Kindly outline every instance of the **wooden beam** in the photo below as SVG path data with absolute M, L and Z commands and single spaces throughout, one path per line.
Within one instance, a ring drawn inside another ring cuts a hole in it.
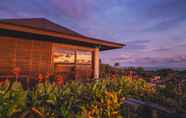
M 95 48 L 94 55 L 94 78 L 98 79 L 99 77 L 99 72 L 100 62 L 99 64 L 100 56 L 100 52 L 99 48 Z

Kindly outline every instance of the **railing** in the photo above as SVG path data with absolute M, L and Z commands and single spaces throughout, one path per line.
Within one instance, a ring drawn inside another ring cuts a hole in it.
M 166 108 L 161 106 L 157 104 L 155 104 L 151 102 L 145 102 L 140 100 L 132 99 L 128 99 L 127 101 L 126 99 L 125 106 L 125 114 L 127 117 L 128 118 L 186 118 L 186 114 L 180 113 L 175 113 L 177 112 L 173 109 Z

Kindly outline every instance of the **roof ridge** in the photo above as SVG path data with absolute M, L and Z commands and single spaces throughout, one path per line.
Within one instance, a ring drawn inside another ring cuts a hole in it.
M 79 35 L 83 35 L 79 33 L 66 27 L 56 23 L 54 20 L 54 22 L 48 19 L 44 18 L 42 19 L 52 24 L 58 26 L 56 27 L 60 27 L 70 31 Z
M 36 20 L 38 19 L 39 21 L 39 19 L 48 20 L 47 18 L 43 17 L 36 17 L 28 18 L 30 17 L 26 18 L 27 17 L 23 18 L 1 18 L 0 21 L 9 20 L 33 20 L 31 19 Z
M 64 26 L 57 24 L 57 23 L 50 20 L 46 18 L 42 17 L 37 17 L 39 18 L 35 17 L 37 18 L 20 18 L 4 19 L 0 19 L 0 22 L 4 22 L 5 23 L 17 25 L 29 27 L 34 28 L 41 29 L 45 29 L 44 28 L 30 25 L 32 23 L 29 23 L 29 21 L 31 22 L 34 21 L 32 22 L 37 22 L 42 21 L 44 25 L 43 26 L 45 27 L 45 24 L 47 27 L 47 25 L 52 27 L 52 25 L 58 29 L 65 30 L 68 32 L 71 32 L 73 36 L 73 34 L 79 35 L 83 35 L 79 33 L 77 33 L 77 32 L 70 29 Z M 60 30 L 58 31 L 51 28 L 50 30 L 49 28 L 45 30 L 55 31 L 56 32 L 60 32 Z M 24 22 L 28 22 L 27 24 Z M 15 23 L 18 22 L 20 23 Z

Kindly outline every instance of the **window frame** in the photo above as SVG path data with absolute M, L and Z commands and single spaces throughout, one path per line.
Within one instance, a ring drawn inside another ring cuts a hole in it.
M 52 58 L 52 62 L 54 65 L 59 64 L 68 65 L 77 66 L 75 65 L 79 66 L 84 65 L 88 65 L 93 66 L 94 54 L 94 50 L 91 48 L 86 48 L 82 47 L 82 48 L 78 46 L 74 46 L 64 45 L 55 44 L 53 45 L 53 49 L 52 54 L 53 52 L 52 56 L 53 54 Z M 62 62 L 60 63 L 61 62 L 57 63 L 54 61 L 55 56 L 54 58 L 55 55 L 54 54 L 57 49 L 60 49 L 74 52 L 74 62 L 72 63 L 64 63 Z M 77 61 L 78 51 L 86 52 L 90 52 L 91 54 L 91 63 L 77 63 Z
M 81 50 L 76 50 L 76 57 L 75 62 L 76 60 L 76 65 L 93 65 L 93 51 Z M 90 63 L 78 63 L 78 51 L 81 52 L 89 52 L 91 54 L 91 58 Z
M 55 60 L 55 52 L 57 49 L 54 50 L 53 53 L 53 59 L 52 59 L 54 64 L 58 64 L 71 65 L 75 65 L 76 61 L 76 54 L 75 50 L 71 50 L 66 48 L 58 47 L 54 47 L 60 49 L 73 52 L 73 57 L 74 55 L 73 59 L 74 58 L 73 62 L 68 62 L 70 63 L 64 62 L 57 62 L 53 61 Z

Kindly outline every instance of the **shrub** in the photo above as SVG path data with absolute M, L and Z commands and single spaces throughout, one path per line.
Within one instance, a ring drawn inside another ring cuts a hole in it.
M 11 82 L 7 82 L 0 86 L 0 117 L 22 117 L 35 116 L 55 118 L 57 117 L 74 118 L 72 117 L 79 118 L 116 118 L 125 117 L 125 114 L 123 114 L 125 107 L 125 101 L 129 98 L 134 98 L 146 101 L 153 101 L 157 103 L 161 103 L 163 102 L 166 107 L 172 102 L 173 106 L 178 103 L 176 99 L 166 99 L 170 97 L 164 95 L 167 89 L 160 88 L 156 88 L 142 79 L 132 80 L 129 76 L 124 78 L 119 78 L 112 80 L 105 79 L 96 81 L 89 83 L 81 83 L 77 81 L 74 81 L 67 83 L 63 86 L 58 86 L 54 83 L 46 82 L 39 83 L 35 89 L 31 90 L 25 90 L 21 87 L 20 83 L 14 82 L 10 88 L 8 89 Z M 179 101 L 181 105 L 184 99 Z M 182 111 L 185 107 L 182 104 Z M 175 107 L 179 108 L 179 104 Z

